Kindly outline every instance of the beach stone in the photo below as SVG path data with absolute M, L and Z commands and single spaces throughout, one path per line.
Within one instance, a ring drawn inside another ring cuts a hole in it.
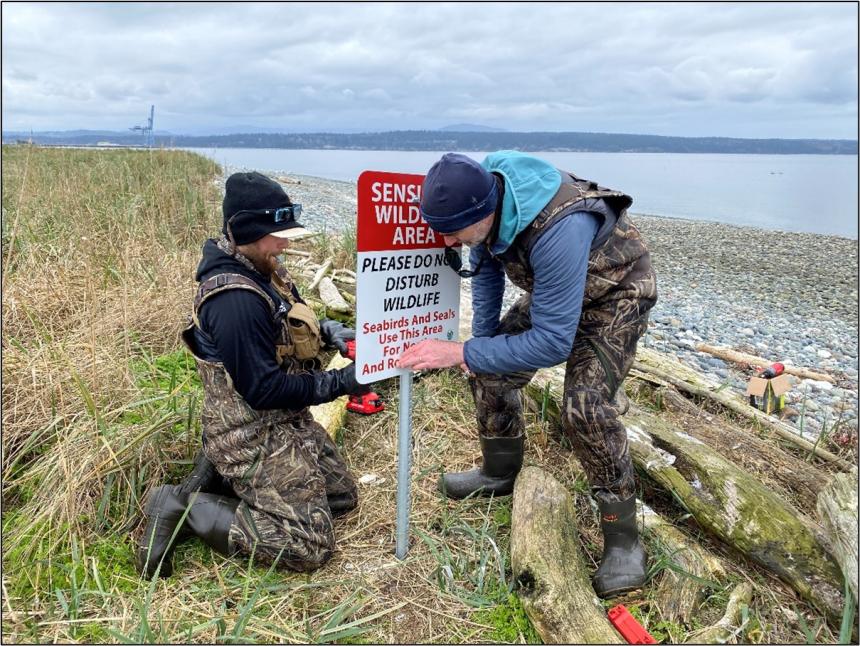
M 830 358 L 832 355 L 830 352 L 824 349 L 820 349 L 816 351 L 819 358 L 826 359 Z
M 747 327 L 739 330 L 739 333 L 745 336 L 755 336 L 755 331 L 751 328 Z
M 824 391 L 829 391 L 833 389 L 834 385 L 828 382 L 810 379 L 807 379 L 802 382 L 806 384 L 817 390 Z

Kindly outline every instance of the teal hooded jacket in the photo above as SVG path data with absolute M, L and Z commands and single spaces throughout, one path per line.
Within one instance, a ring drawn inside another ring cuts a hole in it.
M 557 168 L 538 158 L 516 151 L 498 151 L 487 156 L 481 164 L 487 171 L 498 174 L 505 180 L 505 194 L 501 212 L 501 222 L 497 239 L 491 250 L 494 255 L 498 255 L 506 251 L 518 234 L 524 230 L 535 218 L 558 190 L 561 184 L 561 177 Z
M 556 193 L 561 184 L 561 175 L 553 165 L 530 155 L 514 151 L 501 151 L 488 155 L 482 163 L 484 169 L 502 176 L 505 186 L 498 235 L 489 252 L 484 244 L 474 246 L 469 254 L 472 267 L 483 261 L 481 272 L 472 279 L 473 336 L 464 346 L 464 360 L 472 372 L 503 374 L 552 366 L 565 361 L 571 350 L 580 318 L 591 243 L 598 230 L 598 218 L 587 211 L 576 212 L 554 224 L 537 242 L 531 252 L 530 262 L 536 276 L 530 311 L 532 328 L 516 335 L 496 335 L 505 288 L 503 264 L 495 257 L 508 249 L 516 238 L 535 218 Z

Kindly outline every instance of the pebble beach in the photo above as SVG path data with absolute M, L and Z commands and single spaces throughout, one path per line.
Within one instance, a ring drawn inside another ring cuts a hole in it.
M 658 301 L 651 314 L 648 332 L 639 343 L 671 355 L 700 372 L 704 378 L 744 394 L 751 371 L 694 349 L 702 342 L 756 355 L 765 359 L 829 374 L 837 384 L 794 377 L 792 389 L 786 394 L 787 414 L 784 419 L 806 437 L 816 438 L 821 432 L 841 434 L 847 442 L 856 440 L 858 416 L 858 241 L 842 237 L 777 231 L 661 216 L 630 213 L 649 247 L 658 278 Z M 303 204 L 302 222 L 311 230 L 334 232 L 355 221 L 356 184 L 257 168 L 282 182 L 293 200 Z M 511 303 L 519 290 L 509 283 L 505 301 Z M 223 178 L 236 171 L 247 169 L 228 168 Z M 464 297 L 468 296 L 468 285 L 464 285 Z

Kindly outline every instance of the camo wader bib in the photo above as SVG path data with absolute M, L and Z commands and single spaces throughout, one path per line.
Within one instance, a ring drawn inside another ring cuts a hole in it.
M 514 335 L 531 328 L 530 311 L 534 277 L 528 258 L 535 243 L 552 225 L 575 211 L 602 209 L 604 219 L 590 251 L 581 316 L 572 349 L 566 364 L 562 429 L 588 476 L 593 489 L 624 500 L 635 493 L 635 479 L 628 448 L 626 432 L 613 401 L 633 362 L 638 339 L 646 330 L 649 311 L 656 301 L 656 278 L 651 268 L 650 257 L 637 229 L 628 219 L 625 211 L 633 202 L 629 196 L 578 178 L 562 171 L 563 183 L 556 194 L 533 221 L 498 258 L 511 282 L 526 291 L 503 316 L 495 335 Z M 524 432 L 521 391 L 534 375 L 534 370 L 501 375 L 479 374 L 469 379 L 475 400 L 479 432 L 486 436 L 517 436 Z M 620 215 L 613 224 L 612 212 L 600 204 L 601 200 L 610 203 Z
M 271 563 L 277 559 L 279 565 L 302 571 L 309 571 L 323 565 L 333 553 L 335 542 L 332 513 L 352 509 L 357 503 L 357 490 L 353 479 L 331 439 L 306 408 L 299 410 L 254 410 L 238 393 L 222 363 L 204 360 L 197 351 L 192 328 L 199 323 L 198 312 L 207 299 L 226 289 L 250 289 L 267 301 L 275 319 L 281 318 L 281 334 L 274 351 L 283 370 L 294 373 L 320 368 L 318 357 L 297 359 L 294 327 L 281 306 L 252 280 L 238 274 L 219 274 L 201 283 L 193 305 L 192 323 L 183 332 L 183 340 L 195 358 L 204 389 L 202 420 L 205 453 L 220 474 L 228 479 L 241 500 L 229 532 L 230 549 L 253 555 L 256 562 Z M 287 271 L 281 265 L 271 279 L 275 289 L 293 308 L 296 304 Z M 315 354 L 320 350 L 317 337 Z

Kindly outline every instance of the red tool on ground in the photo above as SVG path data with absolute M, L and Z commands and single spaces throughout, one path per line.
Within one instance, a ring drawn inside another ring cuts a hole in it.
M 347 410 L 353 412 L 367 415 L 377 413 L 384 410 L 384 406 L 379 395 L 372 391 L 363 395 L 350 395 L 347 405 Z M 344 356 L 354 361 L 356 355 L 355 340 L 347 341 L 347 352 Z
M 622 636 L 629 644 L 656 644 L 657 642 L 631 614 L 624 605 L 620 604 L 615 606 L 608 611 L 608 616 L 609 620 Z
M 774 363 L 769 367 L 761 371 L 757 376 L 764 379 L 770 379 L 776 377 L 780 375 L 784 372 L 784 365 L 781 363 Z

